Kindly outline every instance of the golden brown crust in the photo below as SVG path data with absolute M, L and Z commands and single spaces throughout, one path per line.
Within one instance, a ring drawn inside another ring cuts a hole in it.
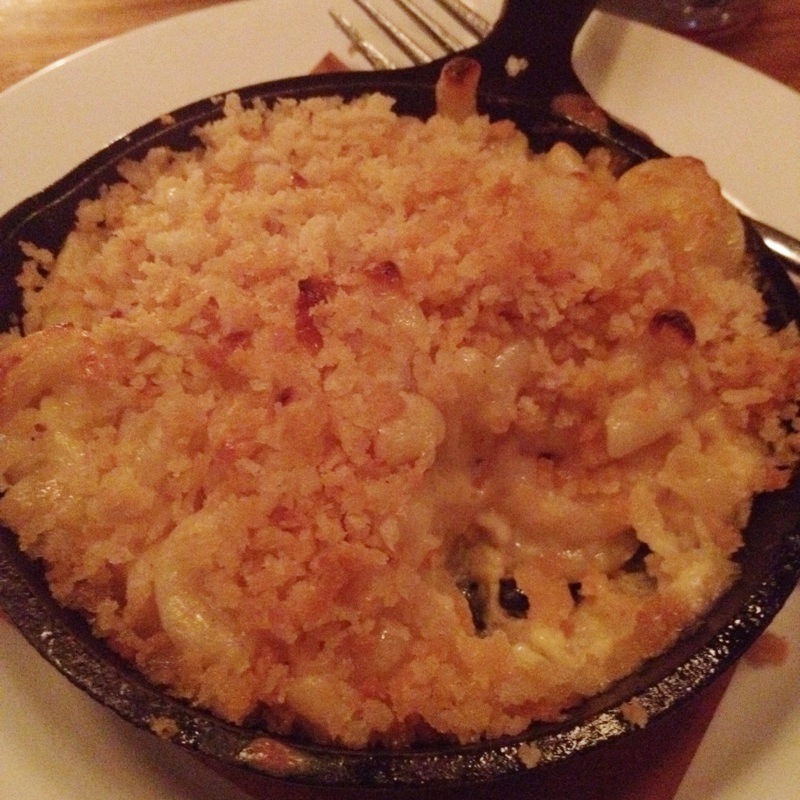
M 566 708 L 664 648 L 727 587 L 752 493 L 781 484 L 796 456 L 796 436 L 785 423 L 795 412 L 800 347 L 794 328 L 772 335 L 762 322 L 763 301 L 751 284 L 740 223 L 698 161 L 678 158 L 635 168 L 618 180 L 604 157 L 583 158 L 565 143 L 537 156 L 510 123 L 439 115 L 426 122 L 396 116 L 387 98 L 319 99 L 246 110 L 232 95 L 224 118 L 200 131 L 203 148 L 183 155 L 160 150 L 122 168 L 125 180 L 80 207 L 75 231 L 56 257 L 29 246 L 25 272 L 26 336 L 5 336 L 0 351 L 0 514 L 31 554 L 45 558 L 54 594 L 89 615 L 96 631 L 153 679 L 234 722 L 262 717 L 277 731 L 305 730 L 320 740 L 359 746 L 446 737 L 463 741 L 521 731 L 533 719 L 558 720 Z

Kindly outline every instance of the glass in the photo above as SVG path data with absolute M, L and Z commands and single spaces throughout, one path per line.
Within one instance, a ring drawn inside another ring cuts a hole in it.
M 698 38 L 710 38 L 739 30 L 751 22 L 758 12 L 759 0 L 697 0 L 693 2 L 677 0 L 664 0 L 662 7 L 662 26 L 674 32 Z

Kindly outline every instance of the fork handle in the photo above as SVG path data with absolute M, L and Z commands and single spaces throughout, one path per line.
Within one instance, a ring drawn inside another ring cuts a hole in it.
M 492 93 L 530 102 L 537 99 L 547 101 L 556 95 L 568 91 L 581 91 L 582 87 L 572 66 L 572 51 L 575 39 L 595 5 L 594 0 L 507 0 L 495 26 L 486 38 L 472 49 L 471 54 L 482 63 L 482 85 Z M 514 66 L 523 67 L 520 71 L 513 70 Z

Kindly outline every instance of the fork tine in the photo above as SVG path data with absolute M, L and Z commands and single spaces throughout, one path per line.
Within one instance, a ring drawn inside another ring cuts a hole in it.
M 427 63 L 437 58 L 438 54 L 429 51 L 374 6 L 370 0 L 353 0 L 403 53 L 407 56 L 412 63 L 417 65 Z M 451 34 L 413 0 L 390 0 L 398 6 L 445 51 L 451 53 L 464 49 L 468 45 Z M 359 32 L 347 18 L 333 10 L 328 10 L 331 16 L 355 49 L 362 54 L 374 69 L 396 69 L 397 65 Z M 492 26 L 490 22 L 461 0 L 432 0 L 468 32 L 481 39 L 489 33 Z
M 415 64 L 423 64 L 433 60 L 435 56 L 427 51 L 383 14 L 376 9 L 368 0 L 353 0 L 357 5 L 366 13 L 409 58 Z
M 468 6 L 460 0 L 434 0 L 438 5 L 445 10 L 459 22 L 468 30 L 480 39 L 485 38 L 491 30 L 492 26 L 488 20 Z
M 465 45 L 450 34 L 429 15 L 411 0 L 394 0 L 395 3 L 401 7 L 435 40 L 448 52 L 454 52 L 463 49 Z
M 329 10 L 329 14 L 351 43 L 355 49 L 363 55 L 374 69 L 396 69 L 397 65 L 393 62 L 373 45 L 363 37 L 360 33 L 347 18 L 333 10 Z

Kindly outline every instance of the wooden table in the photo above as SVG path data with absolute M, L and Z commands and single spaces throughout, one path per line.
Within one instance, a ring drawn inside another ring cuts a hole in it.
M 0 91 L 39 69 L 92 43 L 168 16 L 205 7 L 230 0 L 0 0 Z M 762 0 L 762 10 L 754 25 L 735 35 L 713 43 L 715 48 L 755 68 L 800 91 L 800 0 Z
M 549 798 L 588 800 L 671 800 L 727 682 L 722 680 L 668 721 L 645 731 L 633 752 L 623 744 L 585 759 L 582 769 L 551 773 L 535 785 L 498 787 L 484 791 L 460 793 L 461 800 L 471 797 L 494 798 Z M 0 0 L 0 91 L 49 64 L 95 42 L 166 17 L 232 0 Z M 713 47 L 800 91 L 800 0 L 765 0 L 755 24 L 731 37 L 713 42 Z M 235 773 L 229 776 L 252 797 L 276 799 L 308 797 L 307 792 Z M 330 795 L 343 799 L 350 794 L 335 792 Z M 427 793 L 415 793 L 415 798 L 429 797 Z M 446 795 L 436 792 L 433 796 L 440 800 Z

